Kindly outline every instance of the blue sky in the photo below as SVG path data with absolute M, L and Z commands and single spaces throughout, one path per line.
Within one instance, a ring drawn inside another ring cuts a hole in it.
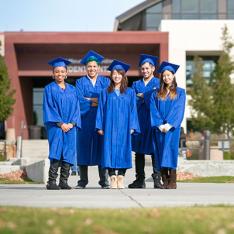
M 7 0 L 1 0 L 0 7 L 0 32 L 9 31 L 17 31 L 21 30 L 28 31 L 113 31 L 114 21 L 115 17 L 121 14 L 132 7 L 144 1 L 145 0 L 87 0 L 83 1 L 79 0 Z

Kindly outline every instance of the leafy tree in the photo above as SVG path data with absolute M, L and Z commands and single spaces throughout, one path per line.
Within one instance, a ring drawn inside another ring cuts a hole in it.
M 201 58 L 197 56 L 196 56 L 194 60 L 194 65 L 195 65 L 193 77 L 192 76 L 193 85 L 189 92 L 188 92 L 191 96 L 191 101 L 190 99 L 189 103 L 192 107 L 192 124 L 195 129 L 212 129 L 214 124 L 212 118 L 213 110 L 212 105 L 213 107 L 212 96 L 212 89 L 203 77 L 203 63 Z
M 223 49 L 217 64 L 211 78 L 211 85 L 213 92 L 213 100 L 215 113 L 212 117 L 214 122 L 214 129 L 218 132 L 225 133 L 229 138 L 231 133 L 234 128 L 234 86 L 231 81 L 231 75 L 234 70 L 234 65 L 230 55 L 230 53 L 234 45 L 232 40 L 229 35 L 227 25 L 223 29 L 222 39 L 223 43 Z
M 201 129 L 207 129 L 211 130 L 216 133 L 225 133 L 229 138 L 234 128 L 234 86 L 231 81 L 231 75 L 234 70 L 234 65 L 231 58 L 230 53 L 234 45 L 232 40 L 229 35 L 227 27 L 225 26 L 222 33 L 223 49 L 221 52 L 218 62 L 212 74 L 210 82 L 206 82 L 202 75 L 202 60 L 199 58 L 195 58 L 195 72 L 193 76 L 193 86 L 190 92 L 192 100 L 191 98 L 190 104 L 194 111 L 192 118 L 192 125 Z
M 14 92 L 10 87 L 10 80 L 8 79 L 8 75 L 7 68 L 4 61 L 3 57 L 0 54 L 0 121 L 3 121 L 7 119 L 12 112 L 13 110 L 13 105 L 15 102 L 14 97 L 13 99 Z

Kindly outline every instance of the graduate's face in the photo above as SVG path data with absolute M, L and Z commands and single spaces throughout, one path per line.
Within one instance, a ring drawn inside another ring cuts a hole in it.
M 67 76 L 67 69 L 64 67 L 55 67 L 53 71 L 53 75 L 55 80 L 58 82 L 63 82 L 65 78 L 66 80 Z
M 141 71 L 143 78 L 147 79 L 152 77 L 154 75 L 155 67 L 153 66 L 148 62 L 147 62 L 141 65 Z
M 116 70 L 113 70 L 112 75 L 112 77 L 111 77 L 114 82 L 115 85 L 117 85 L 121 84 L 122 78 L 123 80 L 123 75 Z
M 90 78 L 95 78 L 97 75 L 99 70 L 99 66 L 96 61 L 91 61 L 87 63 L 86 68 L 87 73 Z
M 172 83 L 174 79 L 174 75 L 171 71 L 165 70 L 162 75 L 163 80 L 166 85 L 170 86 Z

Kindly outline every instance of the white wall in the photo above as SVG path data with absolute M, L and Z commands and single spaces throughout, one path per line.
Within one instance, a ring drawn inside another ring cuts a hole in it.
M 169 61 L 180 65 L 180 67 L 176 74 L 178 86 L 186 89 L 186 53 L 192 54 L 198 52 L 198 54 L 210 55 L 214 54 L 218 54 L 222 49 L 222 42 L 221 38 L 222 34 L 222 29 L 226 23 L 230 35 L 234 40 L 234 20 L 161 20 L 161 32 L 169 32 Z M 188 107 L 186 107 L 185 119 L 186 118 L 190 117 L 190 111 Z M 232 52 L 233 59 L 234 57 L 234 49 Z M 185 120 L 182 125 L 185 127 Z
M 4 35 L 0 33 L 0 55 L 3 56 L 4 56 Z

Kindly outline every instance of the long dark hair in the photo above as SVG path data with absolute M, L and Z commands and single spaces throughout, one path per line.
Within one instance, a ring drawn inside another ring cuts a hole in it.
M 118 73 L 121 74 L 123 78 L 122 77 L 120 88 L 120 93 L 124 93 L 128 86 L 128 80 L 126 74 L 127 73 L 123 70 L 117 70 Z M 113 72 L 115 70 L 112 70 L 110 76 L 111 80 L 110 84 L 108 88 L 108 93 L 113 92 L 115 88 L 115 84 L 112 78 Z
M 162 72 L 160 79 L 160 88 L 158 93 L 158 97 L 161 99 L 166 99 L 167 94 L 168 90 L 167 86 L 164 81 L 163 78 L 163 74 Z M 169 88 L 170 94 L 169 92 L 170 99 L 175 99 L 177 95 L 176 88 L 177 88 L 177 84 L 175 76 L 174 76 L 171 86 Z M 172 74 L 174 75 L 173 71 Z

